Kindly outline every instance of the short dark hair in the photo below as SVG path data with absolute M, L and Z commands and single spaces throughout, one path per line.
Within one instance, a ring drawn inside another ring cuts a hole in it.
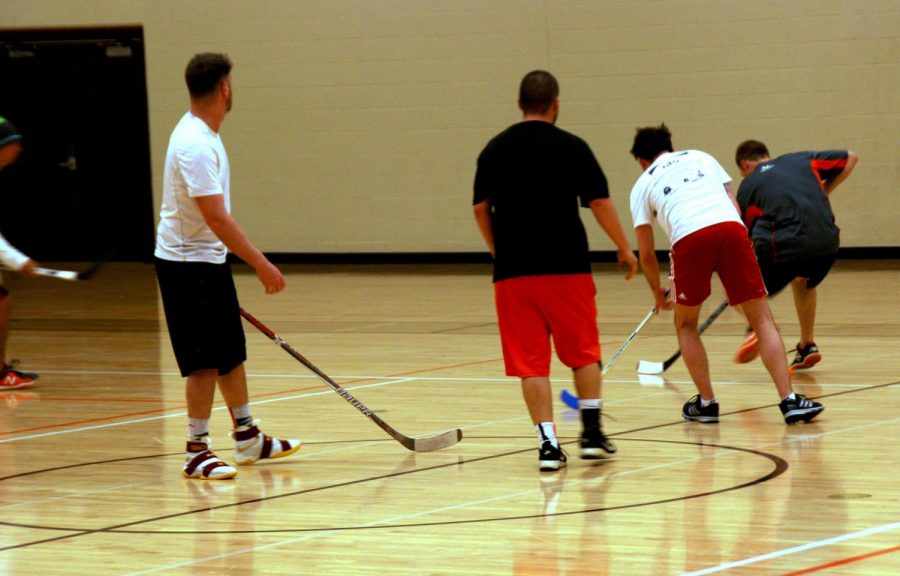
M 649 127 L 639 128 L 635 136 L 633 146 L 630 151 L 635 159 L 643 159 L 648 161 L 652 161 L 660 154 L 664 152 L 672 152 L 673 148 L 671 138 L 671 134 L 667 126 L 663 123 L 656 127 Z
M 219 86 L 220 82 L 230 74 L 233 64 L 226 54 L 218 53 L 201 53 L 195 55 L 188 63 L 185 70 L 185 79 L 191 97 L 196 98 L 203 97 L 211 93 Z
M 535 113 L 542 114 L 547 112 L 559 94 L 559 86 L 555 77 L 549 72 L 542 70 L 534 70 L 525 75 L 520 84 L 519 93 L 519 101 L 522 111 L 526 113 Z
M 736 164 L 740 167 L 743 160 L 759 160 L 763 158 L 769 158 L 769 152 L 766 146 L 763 142 L 755 140 L 747 140 L 738 145 L 735 155 Z

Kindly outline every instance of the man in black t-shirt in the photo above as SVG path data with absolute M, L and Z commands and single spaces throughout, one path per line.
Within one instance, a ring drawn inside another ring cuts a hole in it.
M 523 395 L 539 439 L 539 469 L 556 471 L 567 463 L 556 439 L 549 374 L 552 338 L 558 358 L 571 369 L 579 400 L 583 428 L 580 456 L 587 459 L 611 458 L 617 450 L 601 431 L 600 418 L 601 359 L 595 295 L 587 238 L 578 207 L 590 208 L 601 227 L 616 245 L 619 265 L 628 267 L 628 280 L 637 272 L 637 262 L 609 196 L 606 178 L 588 145 L 580 138 L 555 126 L 559 105 L 557 80 L 548 72 L 539 70 L 526 74 L 520 85 L 518 103 L 524 119 L 493 138 L 479 155 L 475 179 L 473 200 L 476 223 L 494 259 L 494 292 L 507 375 L 521 378 Z
M 858 156 L 850 150 L 834 150 L 790 153 L 772 160 L 764 143 L 749 139 L 738 146 L 735 159 L 744 179 L 737 192 L 737 200 L 751 237 L 769 295 L 773 296 L 790 284 L 801 328 L 801 337 L 791 366 L 792 370 L 811 368 L 822 358 L 814 340 L 814 329 L 817 299 L 816 288 L 826 276 L 835 261 L 840 242 L 839 233 L 829 200 L 830 193 L 851 174 Z M 751 331 L 739 351 L 735 361 L 742 363 L 753 360 L 758 352 L 755 335 Z

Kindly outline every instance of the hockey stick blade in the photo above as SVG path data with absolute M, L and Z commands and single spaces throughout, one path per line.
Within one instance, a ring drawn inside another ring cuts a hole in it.
M 659 362 L 640 360 L 637 365 L 637 372 L 640 374 L 655 375 L 663 373 L 665 369 L 664 362 Z
M 576 410 L 579 409 L 579 401 L 578 397 L 568 391 L 564 389 L 560 394 L 560 399 L 568 408 Z
M 663 362 L 656 362 L 640 360 L 636 368 L 639 374 L 651 374 L 649 375 L 661 374 L 670 368 L 682 355 L 680 347 L 675 353 Z M 702 334 L 724 311 L 729 305 L 728 300 L 724 300 L 698 328 L 698 334 Z
M 462 431 L 458 429 L 454 430 L 450 430 L 446 432 L 431 436 L 417 437 L 412 438 L 414 441 L 412 450 L 416 452 L 425 452 L 438 450 L 449 447 L 459 442 L 462 438 Z
M 32 273 L 37 276 L 49 277 L 67 281 L 73 281 L 90 280 L 97 272 L 104 262 L 96 262 L 89 269 L 83 272 L 79 272 L 68 270 L 64 270 L 41 267 L 36 267 L 32 269 Z M 3 266 L 0 270 L 15 272 L 22 272 L 19 270 L 14 270 Z
M 376 414 L 297 351 L 279 336 L 242 308 L 240 312 L 241 316 L 293 357 L 315 374 L 343 398 L 356 408 L 407 449 L 417 452 L 433 451 L 451 446 L 459 442 L 463 435 L 460 429 L 452 430 L 432 436 L 420 437 L 410 437 L 401 433 L 385 422 Z
M 39 267 L 37 267 L 32 270 L 35 275 L 55 278 L 70 281 L 75 281 L 79 279 L 79 274 L 75 271 L 51 269 Z

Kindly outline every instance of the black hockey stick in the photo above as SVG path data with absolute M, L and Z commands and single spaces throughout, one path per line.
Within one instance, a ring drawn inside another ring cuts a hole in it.
M 680 358 L 682 353 L 680 348 L 675 353 L 666 360 L 662 362 L 657 362 L 641 360 L 636 367 L 639 374 L 646 374 L 650 375 L 663 373 Z M 728 300 L 724 300 L 698 328 L 698 333 L 701 334 L 722 314 L 729 304 Z
M 424 452 L 442 449 L 458 443 L 462 437 L 462 431 L 457 429 L 431 436 L 423 437 L 408 437 L 399 432 L 385 422 L 371 410 L 309 361 L 275 333 L 241 307 L 240 312 L 241 316 L 315 374 L 341 396 L 406 448 L 416 452 Z

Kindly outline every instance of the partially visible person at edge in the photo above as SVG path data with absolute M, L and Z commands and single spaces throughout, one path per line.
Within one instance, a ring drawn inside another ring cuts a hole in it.
M 518 105 L 524 118 L 492 139 L 478 156 L 473 202 L 476 222 L 494 260 L 494 290 L 506 375 L 520 378 L 522 391 L 539 443 L 539 466 L 542 471 L 554 471 L 566 465 L 566 455 L 560 448 L 554 423 L 550 380 L 551 338 L 560 361 L 573 370 L 574 384 L 579 397 L 582 426 L 580 457 L 586 459 L 612 458 L 617 450 L 601 430 L 601 357 L 595 296 L 587 236 L 578 207 L 590 208 L 597 222 L 616 245 L 618 265 L 628 267 L 628 280 L 637 272 L 637 260 L 625 236 L 614 205 L 609 196 L 606 177 L 586 141 L 555 126 L 560 107 L 558 82 L 550 72 L 539 70 L 528 73 L 520 83 Z
M 683 419 L 705 423 L 716 423 L 719 419 L 719 406 L 713 390 L 706 351 L 698 332 L 698 319 L 702 303 L 710 296 L 713 270 L 719 276 L 731 305 L 740 307 L 759 338 L 761 355 L 781 400 L 779 407 L 786 423 L 811 420 L 824 409 L 822 405 L 794 392 L 791 386 L 783 343 L 769 309 L 763 279 L 730 187 L 731 179 L 718 162 L 707 153 L 696 150 L 674 151 L 669 129 L 664 125 L 637 129 L 631 152 L 643 171 L 632 189 L 630 201 L 642 268 L 648 282 L 658 310 L 672 307 L 660 282 L 652 222 L 654 218 L 670 239 L 670 292 L 674 301 L 674 319 L 682 355 L 698 393 L 683 406 Z
M 822 359 L 814 334 L 817 303 L 817 287 L 827 275 L 835 261 L 840 243 L 839 232 L 828 196 L 851 174 L 859 158 L 851 150 L 835 150 L 790 153 L 771 159 L 765 143 L 748 139 L 737 147 L 735 159 L 743 180 L 737 191 L 737 200 L 744 222 L 748 229 L 767 290 L 771 298 L 790 284 L 801 332 L 790 369 L 809 369 Z M 760 354 L 757 334 L 751 330 L 734 359 L 739 363 L 750 362 Z
M 37 373 L 21 371 L 14 369 L 16 361 L 6 364 L 6 356 L 11 310 L 11 297 L 9 292 L 4 286 L 0 285 L 0 360 L 3 364 L 0 370 L 0 391 L 18 389 L 30 387 L 38 377 Z M 0 171 L 16 161 L 23 149 L 22 136 L 15 126 L 5 118 L 0 117 Z M 4 237 L 0 234 L 0 262 L 6 267 L 28 276 L 33 276 L 33 270 L 38 264 L 11 245 Z
M 188 435 L 183 477 L 218 481 L 236 476 L 237 470 L 210 451 L 209 422 L 217 384 L 230 412 L 234 428 L 231 435 L 235 442 L 234 459 L 238 465 L 247 465 L 266 458 L 280 458 L 298 451 L 301 441 L 276 439 L 262 433 L 251 416 L 245 370 L 246 348 L 239 305 L 231 270 L 226 260 L 228 249 L 254 268 L 267 294 L 279 293 L 286 286 L 282 274 L 249 240 L 230 213 L 230 164 L 218 130 L 232 106 L 232 62 L 223 54 L 205 53 L 194 56 L 186 66 L 185 78 L 190 96 L 190 108 L 171 133 L 165 163 L 162 204 L 155 253 L 155 265 L 170 337 L 181 375 L 185 377 L 188 412 Z

